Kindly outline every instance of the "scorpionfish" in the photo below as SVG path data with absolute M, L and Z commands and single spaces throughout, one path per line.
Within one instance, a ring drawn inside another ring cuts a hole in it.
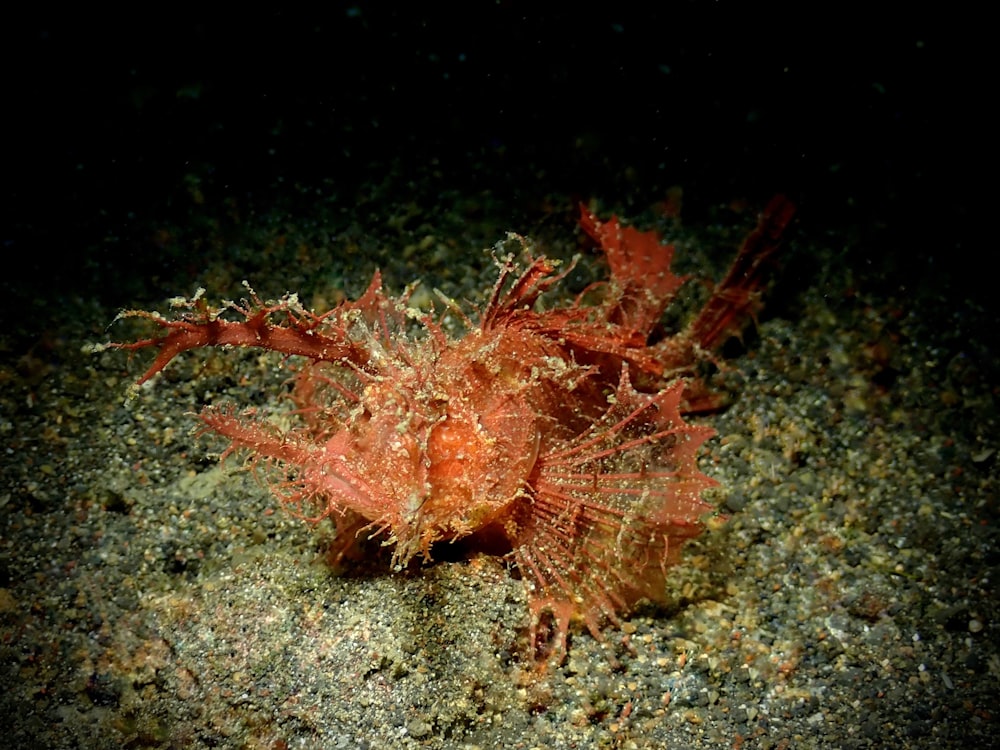
M 600 219 L 581 205 L 581 227 L 604 251 L 611 277 L 564 305 L 543 309 L 537 300 L 572 270 L 547 257 L 497 258 L 499 277 L 477 319 L 460 339 L 447 335 L 440 321 L 410 308 L 407 293 L 395 299 L 385 294 L 377 271 L 363 296 L 318 315 L 290 295 L 265 303 L 248 287 L 251 299 L 211 308 L 201 297 L 174 300 L 175 316 L 129 309 L 118 316 L 147 318 L 162 329 L 160 336 L 102 347 L 135 350 L 154 347 L 158 355 L 134 387 L 147 381 L 184 350 L 213 346 L 257 347 L 295 356 L 292 389 L 296 426 L 284 430 L 250 413 L 210 405 L 199 415 L 204 428 L 229 440 L 225 455 L 239 449 L 270 469 L 272 491 L 291 512 L 315 521 L 330 517 L 337 527 L 331 560 L 338 563 L 368 538 L 392 547 L 395 566 L 430 557 L 437 544 L 461 541 L 470 550 L 506 555 L 526 588 L 531 646 L 564 657 L 571 620 L 582 620 L 599 641 L 604 619 L 616 624 L 640 598 L 663 599 L 667 573 L 684 541 L 700 534 L 713 508 L 701 494 L 716 483 L 697 468 L 698 449 L 715 431 L 685 422 L 684 414 L 712 407 L 712 396 L 696 377 L 697 370 L 756 311 L 765 262 L 777 249 L 795 208 L 781 195 L 767 205 L 727 274 L 692 320 L 672 337 L 657 333 L 661 318 L 686 279 L 670 271 L 673 249 L 656 234 Z

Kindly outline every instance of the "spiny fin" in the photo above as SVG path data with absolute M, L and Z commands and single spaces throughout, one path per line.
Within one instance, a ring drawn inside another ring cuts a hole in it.
M 662 599 L 667 568 L 675 562 L 682 542 L 702 532 L 701 517 L 712 509 L 699 495 L 716 482 L 698 470 L 696 458 L 699 447 L 714 433 L 710 428 L 687 425 L 679 414 L 684 385 L 681 381 L 655 395 L 636 392 L 624 368 L 614 402 L 602 418 L 563 448 L 539 458 L 537 476 L 532 483 L 531 506 L 512 553 L 527 586 L 533 641 L 547 612 L 555 619 L 555 652 L 563 653 L 570 620 L 580 616 L 596 638 L 601 638 L 599 627 L 602 617 L 618 623 L 618 616 L 643 597 Z
M 607 257 L 613 285 L 621 297 L 609 314 L 608 321 L 621 324 L 645 337 L 651 333 L 678 290 L 689 277 L 675 275 L 670 269 L 674 251 L 674 245 L 664 245 L 658 233 L 654 231 L 642 232 L 630 226 L 622 227 L 616 216 L 603 223 L 581 203 L 581 227 L 600 245 Z

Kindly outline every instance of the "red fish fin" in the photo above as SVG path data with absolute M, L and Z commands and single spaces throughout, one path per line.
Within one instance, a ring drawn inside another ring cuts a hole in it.
M 181 310 L 174 318 L 166 317 L 154 312 L 134 310 L 123 311 L 116 318 L 143 318 L 152 321 L 165 331 L 164 335 L 129 343 L 102 344 L 98 349 L 122 349 L 130 351 L 153 347 L 159 350 L 153 362 L 135 384 L 140 385 L 162 370 L 176 356 L 191 349 L 214 346 L 235 346 L 254 347 L 307 357 L 316 361 L 364 363 L 367 359 L 368 344 L 353 341 L 348 332 L 350 325 L 348 312 L 355 311 L 377 331 L 376 336 L 388 340 L 388 326 L 395 324 L 389 319 L 399 316 L 381 291 L 380 275 L 376 273 L 368 289 L 357 302 L 347 302 L 322 315 L 318 315 L 304 308 L 295 295 L 287 295 L 276 302 L 264 302 L 248 287 L 251 300 L 239 303 L 228 301 L 218 308 L 210 307 L 201 296 L 202 289 L 193 299 L 172 299 L 172 306 Z M 226 320 L 223 315 L 242 318 L 238 320 Z
M 609 320 L 641 333 L 644 337 L 649 335 L 678 290 L 689 277 L 673 274 L 670 268 L 675 246 L 662 244 L 659 234 L 654 231 L 641 232 L 633 227 L 621 225 L 616 216 L 603 223 L 581 203 L 581 226 L 601 247 L 606 255 L 610 269 L 613 287 L 620 296 L 609 313 Z
M 300 430 L 285 431 L 249 412 L 237 416 L 230 408 L 208 407 L 198 416 L 207 430 L 229 439 L 230 443 L 222 457 L 237 452 L 248 455 L 251 468 L 263 470 L 272 491 L 288 512 L 313 523 L 328 517 L 338 518 L 358 516 L 382 521 L 385 502 L 368 484 L 353 465 L 345 459 L 349 435 L 342 433 L 318 446 L 309 435 Z
M 730 337 L 739 333 L 748 318 L 756 314 L 761 306 L 758 292 L 764 283 L 765 273 L 770 260 L 780 247 L 783 233 L 795 213 L 795 205 L 783 195 L 774 196 L 761 214 L 756 228 L 746 238 L 726 277 L 720 282 L 700 313 L 684 332 L 684 337 L 706 351 L 714 351 Z
M 561 659 L 571 619 L 581 617 L 595 638 L 601 638 L 599 627 L 603 618 L 618 623 L 618 617 L 640 598 L 662 598 L 667 568 L 675 562 L 682 542 L 702 532 L 701 517 L 712 509 L 699 495 L 716 483 L 698 470 L 696 456 L 699 446 L 714 433 L 710 428 L 687 425 L 679 414 L 684 383 L 679 383 L 655 395 L 634 391 L 624 370 L 614 402 L 602 418 L 563 449 L 540 458 L 529 512 L 515 536 L 512 553 L 527 586 L 533 642 L 537 638 L 546 616 L 551 615 L 555 632 L 553 650 Z
M 529 258 L 527 267 L 517 276 L 517 266 L 512 258 L 506 258 L 499 261 L 501 271 L 490 298 L 481 315 L 481 326 L 484 331 L 508 324 L 525 310 L 530 309 L 543 293 L 566 277 L 575 267 L 576 259 L 572 260 L 563 270 L 557 271 L 558 262 L 544 257 Z

